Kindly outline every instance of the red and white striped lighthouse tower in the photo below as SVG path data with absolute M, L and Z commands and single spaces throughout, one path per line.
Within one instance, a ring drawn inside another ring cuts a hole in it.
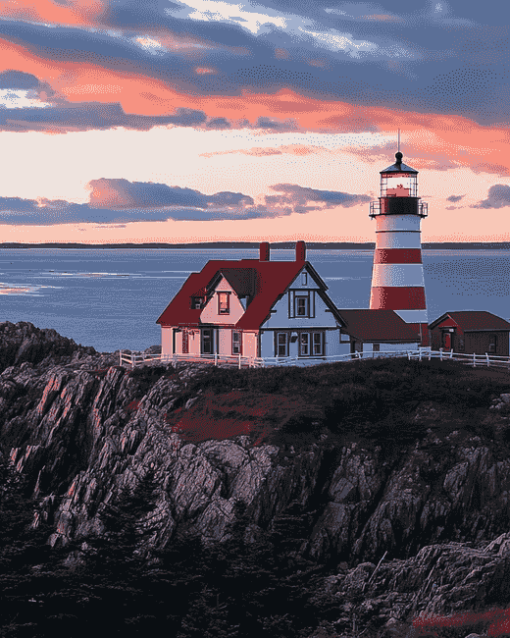
M 428 346 L 428 324 L 421 247 L 421 219 L 429 214 L 427 204 L 418 197 L 417 171 L 402 162 L 402 152 L 395 153 L 396 163 L 381 172 L 380 198 L 370 204 L 370 217 L 376 220 L 376 246 L 374 258 L 370 304 L 370 309 L 392 309 L 406 322 L 413 325 L 420 336 L 422 346 Z

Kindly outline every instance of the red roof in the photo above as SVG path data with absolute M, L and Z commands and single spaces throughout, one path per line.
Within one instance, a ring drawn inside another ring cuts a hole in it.
M 268 316 L 273 305 L 293 281 L 305 265 L 312 271 L 311 265 L 303 261 L 261 261 L 255 259 L 235 260 L 210 260 L 199 273 L 192 273 L 156 322 L 163 325 L 180 326 L 198 325 L 202 309 L 191 309 L 191 296 L 201 296 L 197 291 L 209 291 L 208 287 L 216 280 L 216 273 L 223 273 L 238 295 L 254 295 L 251 302 L 235 327 L 240 329 L 257 330 Z M 325 287 L 319 276 L 318 282 Z
M 392 310 L 384 309 L 357 309 L 353 310 L 349 309 L 345 310 L 339 309 L 340 317 L 345 321 L 346 325 L 345 331 L 357 340 L 365 342 L 398 342 L 405 343 L 416 342 L 420 340 L 415 328 L 408 324 Z
M 487 311 L 456 311 L 445 313 L 429 325 L 430 330 L 434 328 L 445 319 L 449 317 L 464 331 L 496 331 L 501 330 L 506 331 L 510 331 L 510 323 L 507 321 Z

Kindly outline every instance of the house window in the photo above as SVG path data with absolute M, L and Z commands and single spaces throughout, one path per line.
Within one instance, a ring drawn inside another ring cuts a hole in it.
M 324 353 L 324 332 L 313 332 L 313 354 L 322 356 Z
M 230 314 L 230 306 L 229 302 L 230 294 L 227 292 L 218 292 L 218 314 Z
M 300 317 L 305 317 L 309 316 L 309 308 L 308 297 L 300 296 L 295 296 L 295 316 Z
M 212 329 L 206 328 L 208 329 L 202 329 L 202 354 L 213 354 L 213 333 Z
M 379 352 L 380 350 L 380 343 L 373 343 L 373 352 Z
M 301 273 L 301 285 L 305 286 L 307 285 L 308 275 L 306 271 Z
M 289 334 L 286 332 L 276 333 L 276 357 L 284 357 L 288 356 L 289 352 Z
M 324 356 L 324 332 L 301 332 L 299 338 L 299 356 Z
M 182 353 L 184 354 L 188 354 L 189 352 L 189 334 L 187 329 L 183 329 L 182 334 Z
M 459 338 L 458 343 L 458 348 L 459 352 L 464 352 L 464 348 L 465 348 L 464 344 L 464 340 L 463 338 Z
M 497 350 L 497 337 L 495 334 L 491 334 L 489 338 L 489 352 L 494 354 Z
M 310 334 L 308 333 L 301 333 L 300 336 L 300 356 L 308 356 L 310 353 L 309 346 L 310 348 Z
M 289 318 L 304 317 L 308 317 L 313 318 L 315 315 L 315 291 L 307 291 L 291 290 L 289 293 Z
M 192 309 L 200 309 L 202 306 L 202 298 L 200 297 L 192 297 L 192 303 L 191 305 Z
M 241 332 L 237 331 L 233 331 L 232 334 L 232 354 L 237 355 L 242 354 L 242 341 Z

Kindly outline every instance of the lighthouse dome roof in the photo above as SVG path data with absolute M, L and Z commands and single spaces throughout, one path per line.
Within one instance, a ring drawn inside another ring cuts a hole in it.
M 403 155 L 400 151 L 395 154 L 396 160 L 395 164 L 392 165 L 380 172 L 380 174 L 387 173 L 392 173 L 396 172 L 401 173 L 403 172 L 408 173 L 413 173 L 417 175 L 418 171 L 407 165 L 401 162 Z

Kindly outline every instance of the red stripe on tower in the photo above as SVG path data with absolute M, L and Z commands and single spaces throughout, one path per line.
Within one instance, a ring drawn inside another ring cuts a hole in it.
M 383 264 L 387 263 L 391 264 L 422 263 L 421 249 L 398 249 L 376 248 L 374 258 L 374 264 Z
M 427 323 L 428 325 L 421 247 L 421 219 L 427 216 L 427 205 L 418 198 L 417 177 L 418 171 L 402 163 L 402 153 L 396 152 L 396 163 L 381 172 L 381 190 L 379 200 L 370 204 L 370 217 L 376 220 L 376 247 L 374 258 L 370 304 L 370 309 L 390 309 L 396 311 L 404 321 L 415 328 L 423 347 L 429 344 Z
M 423 287 L 393 287 L 386 286 L 382 287 L 373 287 L 371 291 L 370 308 L 374 309 L 413 310 L 426 310 L 425 292 Z

